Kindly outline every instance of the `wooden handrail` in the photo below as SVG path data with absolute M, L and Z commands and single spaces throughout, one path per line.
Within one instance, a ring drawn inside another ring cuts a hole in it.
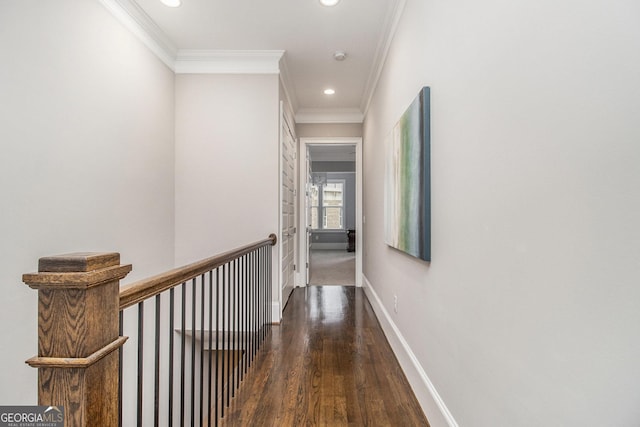
M 274 246 L 277 242 L 277 236 L 271 233 L 268 238 L 263 240 L 240 247 L 224 253 L 189 264 L 130 284 L 126 286 L 121 287 L 119 297 L 120 310 L 132 306 L 205 273 L 214 269 L 255 250 L 268 245 Z

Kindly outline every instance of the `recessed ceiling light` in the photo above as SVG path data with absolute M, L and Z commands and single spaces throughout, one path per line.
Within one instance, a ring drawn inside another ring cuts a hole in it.
M 341 0 L 320 0 L 320 3 L 325 6 L 334 6 Z
M 169 7 L 179 7 L 181 4 L 181 0 L 160 0 L 163 4 Z
M 331 95 L 335 94 L 335 90 L 330 88 L 328 88 L 324 90 L 324 94 L 327 95 Z

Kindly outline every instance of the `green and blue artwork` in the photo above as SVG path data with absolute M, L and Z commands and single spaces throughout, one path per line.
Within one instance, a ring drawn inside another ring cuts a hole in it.
M 430 198 L 430 87 L 424 87 L 401 117 L 388 138 L 385 173 L 385 242 L 390 246 L 426 261 L 431 261 Z

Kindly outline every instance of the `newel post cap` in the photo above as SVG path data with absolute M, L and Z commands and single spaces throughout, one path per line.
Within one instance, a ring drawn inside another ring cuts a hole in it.
M 115 252 L 80 252 L 40 258 L 38 265 L 38 273 L 28 273 L 23 275 L 23 281 L 33 289 L 54 288 L 58 289 L 67 288 L 84 289 L 124 278 L 132 269 L 131 265 L 120 265 L 120 254 Z

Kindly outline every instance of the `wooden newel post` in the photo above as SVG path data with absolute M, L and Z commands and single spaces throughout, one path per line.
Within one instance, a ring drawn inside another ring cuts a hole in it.
M 120 265 L 120 255 L 116 253 L 77 253 L 39 259 L 38 273 L 24 274 L 23 281 L 38 292 L 38 355 L 25 362 L 38 369 L 38 405 L 64 406 L 65 426 L 118 426 L 118 350 L 128 338 L 119 336 L 119 281 L 131 271 L 131 265 Z

